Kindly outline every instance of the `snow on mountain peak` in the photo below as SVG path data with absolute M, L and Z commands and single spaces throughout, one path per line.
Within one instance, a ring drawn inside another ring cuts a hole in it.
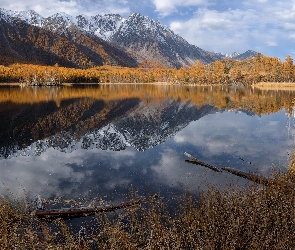
M 61 13 L 57 13 L 49 17 L 50 18 L 59 22 L 60 23 L 64 23 L 62 24 L 67 26 L 65 27 L 69 27 L 72 23 L 73 24 L 77 25 L 77 19 L 63 12 L 59 12 Z
M 1 8 L 0 11 L 0 18 L 2 18 L 7 21 L 11 21 L 11 18 L 20 18 L 20 19 L 25 21 L 29 24 L 37 26 L 40 26 L 43 19 L 43 17 L 33 10 L 25 11 L 16 11 L 6 10 Z
M 119 31 L 122 36 L 128 34 L 132 34 L 136 33 L 139 37 L 143 35 L 147 37 L 151 36 L 160 42 L 164 42 L 162 34 L 177 38 L 177 36 L 170 30 L 159 22 L 152 19 L 147 16 L 144 16 L 139 13 L 134 13 L 125 19 L 118 14 L 109 14 L 92 16 L 80 15 L 73 17 L 63 12 L 55 14 L 47 18 L 44 18 L 34 11 L 23 11 L 19 12 L 15 11 L 8 11 L 1 8 L 1 18 L 3 15 L 8 22 L 9 16 L 20 18 L 30 24 L 48 29 L 54 31 L 66 29 L 74 24 L 80 30 L 97 36 L 105 40 L 111 41 L 114 34 Z

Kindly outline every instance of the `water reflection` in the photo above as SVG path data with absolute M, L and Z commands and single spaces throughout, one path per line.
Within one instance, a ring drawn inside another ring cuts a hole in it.
M 99 196 L 112 200 L 121 199 L 132 187 L 142 193 L 152 193 L 160 191 L 163 195 L 182 192 L 185 188 L 197 194 L 199 186 L 204 185 L 206 181 L 220 185 L 237 179 L 224 173 L 214 173 L 209 170 L 183 162 L 185 158 L 183 152 L 188 152 L 201 160 L 218 167 L 226 166 L 244 170 L 259 171 L 268 175 L 273 163 L 276 167 L 284 168 L 288 159 L 288 155 L 293 149 L 293 109 L 292 102 L 295 95 L 291 92 L 266 92 L 250 89 L 240 89 L 225 87 L 208 88 L 198 87 L 139 85 L 108 85 L 106 86 L 94 86 L 51 88 L 1 88 L 0 107 L 1 131 L 0 136 L 0 167 L 1 171 L 0 180 L 4 184 L 0 189 L 0 194 L 6 194 L 6 186 L 15 194 L 23 194 L 23 188 L 30 195 L 40 194 L 47 198 L 60 196 L 74 198 L 85 196 L 89 198 Z

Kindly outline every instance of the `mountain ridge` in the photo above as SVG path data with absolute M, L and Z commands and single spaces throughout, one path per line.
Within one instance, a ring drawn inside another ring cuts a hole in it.
M 197 60 L 207 63 L 225 59 L 228 55 L 206 51 L 194 45 L 190 44 L 180 36 L 158 21 L 142 15 L 138 13 L 134 13 L 125 18 L 117 14 L 109 14 L 92 16 L 80 15 L 73 17 L 65 13 L 57 13 L 46 18 L 43 17 L 34 11 L 9 11 L 4 9 L 0 9 L 0 20 L 7 22 L 10 25 L 16 23 L 16 19 L 20 19 L 29 25 L 52 32 L 52 36 L 58 36 L 64 38 L 79 50 L 89 62 L 84 65 L 78 64 L 79 67 L 95 65 L 109 64 L 136 67 L 145 60 L 154 61 L 164 66 L 181 68 L 180 67 L 184 66 L 188 67 Z M 243 56 L 251 57 L 255 55 L 256 51 L 248 51 L 242 54 L 234 53 L 229 57 L 242 60 Z M 96 51 L 95 47 L 102 47 L 100 52 Z M 69 59 L 71 64 L 77 64 Z M 101 60 L 94 59 L 98 56 Z

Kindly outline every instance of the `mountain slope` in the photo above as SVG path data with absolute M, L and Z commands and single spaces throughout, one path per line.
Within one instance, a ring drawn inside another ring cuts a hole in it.
M 0 44 L 1 48 L 6 48 L 0 50 L 1 59 L 0 63 L 15 63 L 19 62 L 28 63 L 34 63 L 50 65 L 57 63 L 64 66 L 71 67 L 85 65 L 90 65 L 90 59 L 85 55 L 75 46 L 67 40 L 48 31 L 28 24 L 20 20 L 15 19 L 13 23 L 8 23 L 3 20 L 0 20 Z
M 195 46 L 190 44 L 182 38 L 166 27 L 160 24 L 161 23 L 136 13 L 133 14 L 123 21 L 117 31 L 113 35 L 109 37 L 109 41 L 121 48 L 134 53 L 140 61 L 143 57 L 149 60 L 155 60 L 159 63 L 174 67 L 188 66 L 198 60 L 200 60 L 206 63 L 215 61 L 220 58 L 213 53 L 207 52 Z
M 0 11 L 0 45 L 2 49 L 0 51 L 0 63 L 4 64 L 21 62 L 26 63 L 33 63 L 51 65 L 57 63 L 62 66 L 71 67 L 90 67 L 96 65 L 100 65 L 107 64 L 133 67 L 137 66 L 136 60 L 125 52 L 98 37 L 94 37 L 86 34 L 77 29 L 76 25 L 70 25 L 62 32 L 53 32 L 47 29 L 38 27 L 44 21 L 39 15 L 35 14 L 33 19 L 27 18 L 23 20 L 6 14 Z

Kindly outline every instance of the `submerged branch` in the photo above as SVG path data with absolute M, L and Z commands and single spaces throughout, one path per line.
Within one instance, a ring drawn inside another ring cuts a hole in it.
M 295 191 L 295 185 L 294 183 L 286 182 L 278 182 L 277 180 L 259 175 L 254 173 L 246 172 L 230 168 L 225 166 L 220 169 L 214 166 L 208 164 L 201 161 L 189 154 L 185 152 L 184 155 L 191 159 L 189 160 L 185 160 L 185 162 L 203 166 L 208 168 L 216 172 L 223 172 L 221 171 L 223 170 L 232 174 L 246 179 L 256 183 L 261 184 L 265 186 L 275 185 Z
M 277 180 L 259 175 L 248 172 L 241 171 L 234 169 L 226 167 L 222 167 L 222 170 L 226 171 L 237 176 L 241 177 L 256 183 L 261 184 L 265 186 L 275 185 L 290 189 L 294 190 L 295 192 L 295 184 L 290 182 L 283 182 L 285 181 L 278 182 Z
M 222 172 L 221 170 L 216 167 L 213 166 L 208 164 L 201 161 L 189 154 L 190 153 L 185 152 L 184 155 L 188 157 L 189 159 L 190 157 L 190 160 L 186 160 L 186 162 L 194 164 L 203 166 L 208 168 L 216 172 Z
M 115 211 L 120 209 L 124 209 L 130 207 L 141 204 L 144 200 L 142 199 L 136 199 L 138 200 L 134 200 L 122 203 L 117 205 L 113 205 L 97 207 L 89 208 L 91 207 L 73 208 L 52 209 L 50 210 L 37 210 L 32 213 L 34 215 L 40 218 L 45 218 L 50 219 L 59 218 L 68 219 L 77 218 L 81 217 L 94 215 L 98 213 L 110 212 Z
M 227 167 L 222 167 L 222 170 L 226 171 L 237 176 L 247 179 L 256 183 L 258 183 L 266 186 L 273 185 L 275 181 L 272 179 L 258 175 L 248 172 L 241 171 Z

